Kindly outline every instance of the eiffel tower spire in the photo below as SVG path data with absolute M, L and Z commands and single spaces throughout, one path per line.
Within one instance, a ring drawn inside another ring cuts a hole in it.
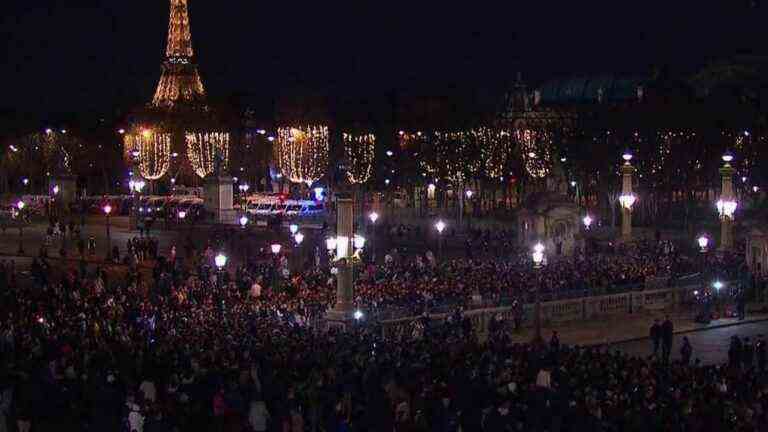
M 205 98 L 205 91 L 196 65 L 193 61 L 193 55 L 187 0 L 170 0 L 170 13 L 168 39 L 166 50 L 166 58 L 162 67 L 162 74 L 151 104 L 154 107 L 173 111 L 181 106 L 202 105 Z

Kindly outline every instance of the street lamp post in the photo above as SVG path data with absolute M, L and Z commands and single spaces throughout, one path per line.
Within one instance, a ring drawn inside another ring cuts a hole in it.
M 129 180 L 129 188 L 131 192 L 132 196 L 132 204 L 130 226 L 131 230 L 135 230 L 137 227 L 139 215 L 139 196 L 146 184 L 144 180 L 140 179 L 136 180 Z
M 724 164 L 720 171 L 722 180 L 721 187 L 721 194 L 720 199 L 716 202 L 716 207 L 720 216 L 721 226 L 721 235 L 720 250 L 727 250 L 733 248 L 733 237 L 732 228 L 735 211 L 738 205 L 733 192 L 733 175 L 735 171 L 731 165 L 734 156 L 727 151 L 722 157 Z
M 706 269 L 706 254 L 708 251 L 709 239 L 707 235 L 703 234 L 697 238 L 697 243 L 699 247 L 700 255 L 700 261 L 701 263 L 700 268 L 700 272 L 703 274 Z
M 214 259 L 215 264 L 217 268 L 217 279 L 216 277 L 217 285 L 217 290 L 219 291 L 221 290 L 221 286 L 223 282 L 223 270 L 227 263 L 228 257 L 221 252 L 216 255 Z
M 296 259 L 298 262 L 299 270 L 304 262 L 303 255 L 303 250 L 301 246 L 305 237 L 303 233 L 297 232 L 293 237 L 296 246 L 295 251 L 296 249 Z
M 23 246 L 23 229 L 24 225 L 23 210 L 25 207 L 25 203 L 20 200 L 16 204 L 19 214 L 19 240 L 18 255 L 24 255 L 25 253 Z
M 106 204 L 103 208 L 104 213 L 106 218 L 106 226 L 107 246 L 106 257 L 109 261 L 111 254 L 111 244 L 110 221 L 110 215 L 112 208 L 110 204 Z
M 277 290 L 277 285 L 279 269 L 279 256 L 282 246 L 276 243 L 270 246 L 271 251 L 274 257 L 273 274 L 273 278 L 272 282 L 273 290 Z
M 470 229 L 471 227 L 471 221 L 472 215 L 474 211 L 474 206 L 472 200 L 474 193 L 471 189 L 467 189 L 465 192 L 465 196 L 466 196 L 469 209 L 469 213 L 467 217 L 467 228 Z
M 376 222 L 379 218 L 379 214 L 374 211 L 369 214 L 369 218 L 371 222 L 371 249 L 372 261 L 375 265 L 376 259 L 376 250 L 375 246 L 374 241 L 376 234 Z
M 439 220 L 435 223 L 435 227 L 438 233 L 438 255 L 442 260 L 442 233 L 444 230 L 446 226 L 445 222 L 441 220 Z
M 637 199 L 636 195 L 633 192 L 633 175 L 636 169 L 631 165 L 632 155 L 628 150 L 622 156 L 624 162 L 621 167 L 622 181 L 622 193 L 619 198 L 619 200 L 622 210 L 622 220 L 621 235 L 622 241 L 627 242 L 631 241 L 632 237 L 632 208 Z
M 543 340 L 541 333 L 541 314 L 540 291 L 538 284 L 535 288 L 534 321 L 534 333 L 533 344 L 542 344 Z M 544 254 L 545 248 L 543 244 L 539 242 L 533 246 L 532 254 L 532 258 L 534 269 L 539 270 L 543 267 L 544 259 Z

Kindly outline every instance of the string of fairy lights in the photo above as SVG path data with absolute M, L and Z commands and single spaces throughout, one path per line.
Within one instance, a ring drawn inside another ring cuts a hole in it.
M 345 156 L 347 163 L 347 178 L 350 183 L 355 184 L 361 184 L 370 180 L 372 176 L 375 151 L 376 138 L 374 134 L 368 133 L 363 134 L 343 133 L 343 137 Z
M 329 137 L 328 127 L 323 125 L 300 127 L 282 127 L 278 129 L 276 144 L 274 148 L 274 159 L 279 169 L 286 178 L 293 182 L 310 184 L 318 180 L 325 174 L 328 165 Z
M 229 132 L 217 131 L 211 132 L 186 132 L 187 154 L 188 158 L 196 175 L 202 178 L 207 177 L 215 171 L 218 157 L 221 161 L 221 169 L 227 169 L 229 156 L 230 136 Z
M 526 173 L 533 178 L 543 178 L 551 171 L 555 150 L 551 132 L 546 130 L 501 128 L 483 126 L 466 130 L 453 131 L 413 132 L 400 131 L 398 135 L 400 147 L 423 153 L 419 163 L 423 178 L 440 177 L 457 184 L 482 175 L 490 179 L 503 180 L 506 175 L 513 176 L 512 166 L 516 155 L 521 156 Z
M 135 165 L 142 177 L 151 180 L 157 180 L 163 177 L 169 171 L 171 160 L 171 134 L 160 130 L 156 130 L 142 127 L 136 127 L 129 133 L 125 135 L 124 146 L 124 157 L 128 158 L 135 161 Z

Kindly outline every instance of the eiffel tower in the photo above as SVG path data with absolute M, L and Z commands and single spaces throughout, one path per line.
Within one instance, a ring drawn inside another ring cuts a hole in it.
M 203 106 L 205 98 L 205 91 L 196 65 L 193 61 L 193 53 L 187 0 L 171 0 L 168 38 L 166 52 L 166 58 L 162 66 L 162 74 L 150 106 L 158 109 L 171 111 L 183 107 Z

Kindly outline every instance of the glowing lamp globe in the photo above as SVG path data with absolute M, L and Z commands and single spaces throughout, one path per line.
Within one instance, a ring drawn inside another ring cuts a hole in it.
M 240 225 L 243 227 L 245 227 L 248 223 L 248 219 L 246 216 L 242 216 L 239 220 Z
M 722 155 L 722 160 L 727 164 L 733 161 L 734 157 L 730 152 L 727 152 Z
M 349 253 L 350 239 L 345 236 L 338 236 L 336 239 L 336 249 L 337 257 L 342 258 L 348 257 Z
M 357 311 L 356 309 L 353 315 L 355 320 L 356 320 L 360 321 L 358 320 L 362 319 L 363 315 L 362 311 L 361 311 L 358 309 Z
M 723 284 L 721 281 L 717 280 L 713 283 L 713 288 L 715 288 L 715 290 L 719 291 L 723 288 Z
M 334 237 L 330 237 L 326 239 L 326 247 L 329 252 L 335 250 L 337 245 L 337 239 Z
M 438 220 L 436 224 L 435 225 L 436 230 L 441 234 L 444 230 L 446 226 L 446 225 L 442 220 Z
M 108 204 L 103 207 L 104 214 L 109 215 L 111 213 L 112 209 L 112 207 Z
M 536 267 L 540 266 L 543 262 L 545 248 L 543 244 L 539 242 L 533 246 L 532 257 L 533 262 Z
M 584 216 L 583 221 L 582 219 L 584 226 L 588 229 L 589 229 L 593 221 L 593 220 L 589 215 L 585 215 L 587 216 Z
M 471 199 L 474 193 L 472 190 L 467 190 L 465 193 L 467 198 L 470 199 Z
M 222 253 L 220 253 L 214 258 L 216 267 L 220 270 L 225 266 L 228 260 L 227 256 Z
M 279 244 L 272 244 L 271 247 L 271 252 L 276 255 L 280 253 L 281 247 L 281 245 Z
M 625 209 L 630 210 L 634 204 L 636 202 L 637 198 L 635 195 L 630 193 L 631 194 L 622 194 L 619 198 L 620 205 Z
M 717 210 L 721 217 L 726 218 L 733 218 L 736 209 L 738 204 L 735 200 L 721 200 L 723 199 L 717 201 L 716 206 Z
M 707 249 L 709 242 L 709 238 L 704 235 L 700 235 L 702 236 L 698 237 L 697 242 L 701 250 L 704 251 Z
M 178 212 L 178 216 L 180 219 L 184 219 L 186 216 L 186 211 L 180 211 Z
M 18 201 L 16 205 L 19 210 L 23 210 L 25 206 L 25 203 L 22 201 Z
M 58 185 L 54 185 L 52 190 L 54 195 L 58 195 L 59 191 L 60 191 L 60 187 Z
M 303 242 L 304 238 L 304 236 L 303 234 L 299 232 L 294 235 L 294 239 L 297 245 L 299 245 Z
M 289 229 L 292 235 L 295 235 L 298 231 L 299 228 L 297 224 L 291 224 L 289 227 Z
M 624 163 L 630 163 L 630 162 L 633 158 L 633 156 L 630 151 L 626 150 L 622 155 L 622 159 L 626 162 Z
M 369 215 L 369 220 L 370 218 L 371 222 L 375 224 L 379 217 L 379 216 L 377 212 L 371 212 Z
M 366 240 L 363 236 L 357 235 L 355 235 L 353 240 L 354 242 L 354 247 L 359 250 L 363 248 L 365 244 Z

